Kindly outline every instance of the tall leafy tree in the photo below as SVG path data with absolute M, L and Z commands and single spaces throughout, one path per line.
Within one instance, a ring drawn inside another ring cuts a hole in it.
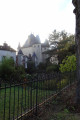
M 76 43 L 74 41 L 74 35 L 69 34 L 63 30 L 64 31 L 59 32 L 55 30 L 49 35 L 49 39 L 50 45 L 53 45 L 55 49 L 56 47 L 59 51 L 60 48 L 62 50 L 64 47 L 66 49 L 67 47 L 68 49 L 69 45 Z M 66 46 L 68 45 L 68 47 Z
M 50 45 L 53 45 L 55 49 L 56 47 L 57 49 L 57 45 L 59 44 L 57 44 L 60 37 L 60 33 L 55 30 L 49 35 L 49 39 Z
M 74 53 L 75 53 L 75 49 L 74 48 L 75 46 L 74 35 L 68 34 L 67 32 L 63 31 L 59 32 L 55 30 L 49 35 L 49 41 L 51 46 L 53 46 L 51 50 L 50 50 L 47 52 L 51 55 L 53 55 L 57 54 L 58 56 L 59 63 L 61 63 L 64 58 L 68 55 L 70 55 Z M 74 51 L 73 53 L 72 51 L 72 47 Z

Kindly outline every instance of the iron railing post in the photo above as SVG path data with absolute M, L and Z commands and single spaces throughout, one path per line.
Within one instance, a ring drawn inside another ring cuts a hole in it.
M 38 77 L 37 75 L 36 87 L 36 115 L 37 117 L 38 109 Z
M 31 81 L 31 85 L 30 96 L 30 109 L 32 109 L 32 79 Z

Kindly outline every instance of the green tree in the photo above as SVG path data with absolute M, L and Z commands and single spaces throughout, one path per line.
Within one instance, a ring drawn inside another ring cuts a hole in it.
M 71 72 L 76 70 L 76 59 L 75 55 L 71 55 L 73 56 L 68 56 L 64 59 L 63 60 L 61 65 L 60 63 L 60 68 L 59 68 L 62 73 L 65 72 Z
M 14 60 L 10 58 L 6 58 L 3 60 L 2 61 L 0 64 L 0 77 L 4 80 L 9 80 L 11 76 L 14 72 L 15 71 Z
M 49 35 L 49 40 L 50 44 L 52 47 L 50 48 L 53 48 L 46 53 L 49 54 L 51 56 L 57 54 L 58 56 L 59 64 L 63 62 L 61 61 L 68 55 L 69 56 L 75 53 L 75 46 L 74 35 L 70 34 L 69 34 L 63 30 L 64 31 L 59 32 L 55 30 Z
M 19 82 L 23 81 L 26 76 L 25 70 L 23 66 L 15 66 L 14 60 L 10 58 L 6 58 L 3 60 L 2 61 L 0 64 L 0 78 L 2 78 L 2 80 L 8 82 L 8 83 L 11 82 Z
M 17 66 L 16 65 L 15 70 L 13 74 L 14 81 L 15 79 L 18 83 L 20 80 L 20 82 L 24 80 L 26 78 L 26 74 L 25 69 L 23 65 L 19 65 L 21 66 Z
M 54 48 L 57 48 L 57 45 L 59 44 L 57 44 L 60 37 L 60 33 L 58 31 L 54 30 L 49 36 L 49 41 L 51 46 L 52 44 Z

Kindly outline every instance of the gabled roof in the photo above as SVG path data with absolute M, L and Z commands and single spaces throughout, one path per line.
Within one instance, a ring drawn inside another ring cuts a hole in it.
M 16 52 L 16 50 L 15 50 L 9 46 L 5 43 L 2 45 L 4 46 L 0 45 L 0 50 L 11 51 L 12 52 Z

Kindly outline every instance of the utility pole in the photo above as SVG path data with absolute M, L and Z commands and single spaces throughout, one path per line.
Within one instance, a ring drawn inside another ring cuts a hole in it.
M 76 52 L 77 66 L 77 82 L 78 80 L 77 86 L 77 90 L 76 95 L 77 93 L 76 98 L 76 103 L 79 104 L 80 104 L 80 0 L 72 0 L 72 2 L 75 7 L 74 11 L 73 12 L 75 13 L 76 19 L 76 24 L 75 37 L 76 48 Z

